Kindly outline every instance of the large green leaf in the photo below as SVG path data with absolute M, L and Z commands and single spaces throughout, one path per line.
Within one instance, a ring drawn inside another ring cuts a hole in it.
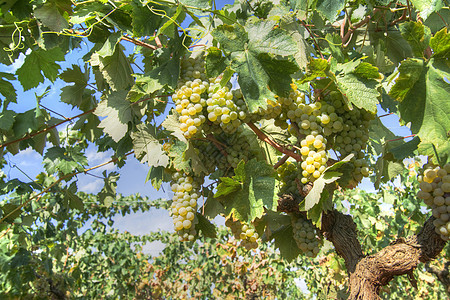
M 48 2 L 43 5 L 35 9 L 34 12 L 35 16 L 48 28 L 53 31 L 60 32 L 67 28 L 69 24 L 65 18 L 61 15 L 57 8 L 55 4 L 51 2 Z
M 266 107 L 266 99 L 273 99 L 276 94 L 281 95 L 285 95 L 289 92 L 291 79 L 289 75 L 294 73 L 298 70 L 298 66 L 289 60 L 283 60 L 272 56 L 267 53 L 286 56 L 291 55 L 296 53 L 296 45 L 290 36 L 284 30 L 273 28 L 276 23 L 272 21 L 259 20 L 250 22 L 244 28 L 240 25 L 221 25 L 214 30 L 212 34 L 226 54 L 230 53 L 231 63 L 231 67 L 239 74 L 238 81 L 246 102 L 250 111 L 254 112 L 260 107 Z
M 9 110 L 5 110 L 0 113 L 0 129 L 4 131 L 8 131 L 11 129 L 12 129 L 14 122 L 14 118 L 16 114 L 14 111 Z
M 430 14 L 441 9 L 444 5 L 443 1 L 441 0 L 411 0 L 411 1 L 415 8 L 417 8 L 420 12 L 421 17 L 425 20 L 427 19 Z
M 62 73 L 58 76 L 67 83 L 75 83 L 72 85 L 68 85 L 62 88 L 60 96 L 62 102 L 66 103 L 85 111 L 92 109 L 94 103 L 91 96 L 94 92 L 91 90 L 85 90 L 89 80 L 89 72 L 86 70 L 84 74 L 81 69 L 78 65 L 72 65 L 72 68 L 67 69 Z
M 348 101 L 358 107 L 369 111 L 375 113 L 377 109 L 378 99 L 380 97 L 380 93 L 378 91 L 379 83 L 374 80 L 370 80 L 359 77 L 353 74 L 348 74 L 336 77 L 338 89 L 341 91 L 342 95 L 348 99 Z
M 275 247 L 279 249 L 282 257 L 288 261 L 294 260 L 301 252 L 297 245 L 296 241 L 293 237 L 293 229 L 290 224 L 282 227 L 274 232 L 271 237 L 275 238 L 274 239 Z
M 142 123 L 137 126 L 137 131 L 133 132 L 131 135 L 133 142 L 133 146 L 135 153 L 136 158 L 140 160 L 143 163 L 147 162 L 150 167 L 156 167 L 161 166 L 165 167 L 169 164 L 169 159 L 158 140 L 154 136 L 155 129 L 148 125 Z
M 196 227 L 196 230 L 198 230 L 202 232 L 203 234 L 203 236 L 210 238 L 216 238 L 217 236 L 216 231 L 216 227 L 205 217 L 202 214 L 198 213 L 196 214 L 198 222 L 195 227 Z
M 133 112 L 131 107 L 131 103 L 126 100 L 127 91 L 120 91 L 118 92 L 114 92 L 109 95 L 107 99 L 100 102 L 94 113 L 98 116 L 105 117 L 98 126 L 105 129 L 103 130 L 114 139 L 113 140 L 117 142 L 124 137 L 128 130 L 128 122 L 132 121 L 133 117 Z
M 337 87 L 348 102 L 358 107 L 375 113 L 377 109 L 376 105 L 379 103 L 380 94 L 378 90 L 380 88 L 380 84 L 377 79 L 381 78 L 377 68 L 368 63 L 356 60 L 343 64 L 338 64 L 335 71 L 336 75 L 331 77 L 336 81 Z
M 419 153 L 426 155 L 434 156 L 435 163 L 439 161 L 436 158 L 435 151 L 442 158 L 444 162 L 449 159 L 450 147 L 449 133 L 450 131 L 450 103 L 447 98 L 450 93 L 450 86 L 447 81 L 450 76 L 450 69 L 445 60 L 432 58 L 422 69 L 416 68 L 414 75 L 417 79 L 411 87 L 401 103 L 400 104 L 400 111 L 401 117 L 404 122 L 411 122 L 411 131 L 419 136 L 421 140 L 419 147 Z
M 429 46 L 430 39 L 431 35 L 431 32 L 429 28 L 425 26 L 420 22 L 415 22 L 409 21 L 411 22 L 406 22 L 401 24 L 399 28 L 402 35 L 407 40 L 410 45 L 413 52 L 416 57 L 423 57 L 425 49 Z
M 394 85 L 390 90 L 389 95 L 399 101 L 403 100 L 413 87 L 420 77 L 423 69 L 424 61 L 420 59 L 414 59 L 410 58 L 402 62 L 398 69 L 399 75 Z
M 249 44 L 249 48 L 257 53 L 270 53 L 276 55 L 286 56 L 295 54 L 298 51 L 297 46 L 290 36 L 283 30 L 275 27 L 277 22 L 270 20 L 258 20 L 254 22 L 247 22 L 245 28 L 248 34 Z
M 113 55 L 105 57 L 101 57 L 98 53 L 94 53 L 91 58 L 91 62 L 92 66 L 98 66 L 103 76 L 112 89 L 116 91 L 128 88 L 134 84 L 133 78 L 131 75 L 133 72 L 129 61 L 123 52 L 124 47 L 119 44 L 115 49 Z
M 228 179 L 222 182 L 221 188 L 216 192 L 220 193 L 218 198 L 224 206 L 226 215 L 228 216 L 233 215 L 238 219 L 247 222 L 251 222 L 256 218 L 260 218 L 264 212 L 264 208 L 271 210 L 276 208 L 278 198 L 275 183 L 275 179 L 273 173 L 273 168 L 263 162 L 253 159 L 246 164 L 242 161 L 235 170 L 237 175 L 232 177 L 232 181 Z
M 331 22 L 333 22 L 338 17 L 338 13 L 344 8 L 346 1 L 344 0 L 318 0 L 317 4 L 316 5 L 317 10 L 322 14 Z
M 430 41 L 430 45 L 433 50 L 433 56 L 436 57 L 449 57 L 450 55 L 450 33 L 447 32 L 447 28 L 446 27 L 436 33 L 431 39 Z
M 8 73 L 0 72 L 0 94 L 1 94 L 5 97 L 8 102 L 16 102 L 17 94 L 16 95 L 16 90 L 13 85 L 10 81 L 15 80 L 15 76 L 12 74 Z M 7 81 L 2 78 L 5 78 L 9 81 Z
M 38 49 L 33 51 L 26 56 L 23 64 L 16 72 L 19 80 L 22 86 L 25 91 L 38 86 L 38 85 L 44 81 L 44 76 L 53 82 L 56 80 L 60 67 L 55 61 L 64 61 L 64 54 L 60 48 L 56 47 L 49 50 Z
M 325 186 L 326 185 L 331 183 L 339 179 L 342 174 L 343 173 L 328 171 L 330 172 L 325 172 L 317 179 L 314 182 L 313 188 L 311 190 L 305 198 L 305 210 L 307 211 L 309 210 L 317 204 L 318 204 L 321 197 L 322 192 Z

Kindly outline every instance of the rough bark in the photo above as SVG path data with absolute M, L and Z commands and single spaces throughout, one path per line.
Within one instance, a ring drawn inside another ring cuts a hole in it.
M 409 275 L 413 285 L 416 281 L 411 274 L 420 262 L 427 262 L 435 258 L 442 250 L 446 243 L 435 232 L 435 228 L 433 224 L 434 217 L 428 219 L 419 233 L 406 239 L 399 239 L 377 253 L 372 255 L 366 256 L 362 253 L 361 246 L 357 238 L 356 224 L 353 222 L 352 217 L 333 210 L 332 212 L 324 215 L 323 219 L 322 230 L 326 238 L 333 243 L 338 254 L 344 258 L 347 267 L 349 278 L 350 299 L 379 299 L 379 295 L 380 287 L 387 284 L 396 276 L 405 274 Z

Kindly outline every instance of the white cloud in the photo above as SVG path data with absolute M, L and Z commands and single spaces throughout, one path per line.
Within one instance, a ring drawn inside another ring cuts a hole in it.
M 88 160 L 89 163 L 94 162 L 96 162 L 105 161 L 109 159 L 113 152 L 114 151 L 98 152 L 97 153 L 97 149 L 94 148 L 96 147 L 89 147 L 87 151 L 86 152 L 86 156 Z
M 129 215 L 123 216 L 118 215 L 114 217 L 114 228 L 116 228 L 120 231 L 127 231 L 134 235 L 142 235 L 146 234 L 160 230 L 165 231 L 174 231 L 173 227 L 173 223 L 171 218 L 167 210 L 157 209 L 152 209 L 151 211 L 134 213 Z
M 19 57 L 9 66 L 7 66 L 5 71 L 10 73 L 14 73 L 22 66 L 24 62 L 25 56 L 23 53 L 20 53 Z
M 99 179 L 97 179 L 95 180 L 90 182 L 86 184 L 79 187 L 79 190 L 88 193 L 92 193 L 99 192 L 103 186 L 103 180 Z M 91 176 L 87 175 L 88 176 L 91 178 L 92 178 Z

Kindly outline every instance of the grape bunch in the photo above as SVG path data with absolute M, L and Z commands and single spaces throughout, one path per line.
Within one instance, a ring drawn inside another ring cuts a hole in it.
M 424 166 L 425 170 L 419 180 L 421 181 L 419 186 L 421 190 L 417 193 L 417 197 L 424 200 L 425 204 L 431 207 L 433 216 L 437 219 L 432 222 L 436 228 L 436 231 L 444 241 L 450 240 L 450 163 L 447 163 L 443 168 L 429 164 Z
M 234 134 L 228 134 L 223 132 L 210 136 L 216 141 L 206 140 L 196 140 L 193 142 L 195 147 L 199 150 L 199 156 L 209 173 L 213 173 L 216 168 L 224 172 L 231 168 L 235 169 L 241 160 L 247 161 L 253 157 L 250 147 L 250 143 L 245 135 L 242 127 L 239 127 Z
M 286 161 L 287 162 L 277 168 L 277 172 L 280 179 L 281 186 L 280 189 L 280 194 L 286 194 L 299 195 L 298 187 L 296 180 L 301 180 L 301 176 L 299 170 L 299 168 L 296 162 Z
M 181 241 L 194 241 L 196 233 L 195 227 L 196 221 L 197 200 L 199 197 L 200 184 L 194 180 L 194 178 L 181 172 L 175 172 L 172 176 L 171 190 L 174 192 L 173 201 L 169 211 L 172 216 L 175 229 L 177 232 Z
M 201 128 L 201 125 L 207 120 L 203 114 L 203 109 L 206 105 L 205 95 L 210 87 L 210 82 L 207 80 L 205 70 L 205 64 L 203 55 L 200 55 L 195 58 L 184 58 L 181 62 L 181 74 L 177 89 L 172 96 L 172 99 L 175 103 L 175 109 L 179 115 L 180 128 L 183 132 L 186 138 L 190 138 L 198 132 Z
M 296 242 L 298 247 L 306 256 L 311 257 L 315 257 L 319 252 L 320 240 L 316 234 L 316 230 L 312 223 L 308 220 L 301 216 L 299 217 L 292 217 L 291 221 L 293 230 L 294 239 Z
M 248 225 L 242 223 L 238 220 L 234 220 L 233 218 L 228 218 L 224 224 L 231 229 L 232 233 L 236 239 L 241 241 L 240 245 L 244 247 L 244 248 L 248 250 L 255 249 L 259 246 L 257 241 L 259 236 L 255 229 Z
M 208 116 L 208 120 L 217 125 L 225 132 L 230 134 L 235 132 L 242 123 L 242 120 L 247 120 L 247 108 L 244 101 L 242 99 L 242 93 L 238 90 L 231 91 L 230 85 L 221 87 L 220 82 L 221 79 L 219 75 L 210 86 L 208 90 L 208 99 L 206 100 Z

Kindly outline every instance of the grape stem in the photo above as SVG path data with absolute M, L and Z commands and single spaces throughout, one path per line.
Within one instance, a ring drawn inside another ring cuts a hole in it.
M 285 154 L 287 155 L 285 155 L 274 165 L 274 169 L 276 169 L 285 163 L 289 157 L 289 155 Z
M 285 148 L 274 141 L 272 140 L 258 128 L 257 128 L 255 124 L 254 124 L 250 122 L 246 124 L 255 132 L 255 133 L 259 139 L 267 143 L 279 151 L 293 158 L 297 161 L 302 161 L 302 156 L 292 151 Z
M 222 154 L 223 156 L 227 156 L 228 154 L 224 149 L 223 144 L 218 141 L 217 140 L 212 134 L 209 134 L 205 137 L 209 140 L 217 147 Z

